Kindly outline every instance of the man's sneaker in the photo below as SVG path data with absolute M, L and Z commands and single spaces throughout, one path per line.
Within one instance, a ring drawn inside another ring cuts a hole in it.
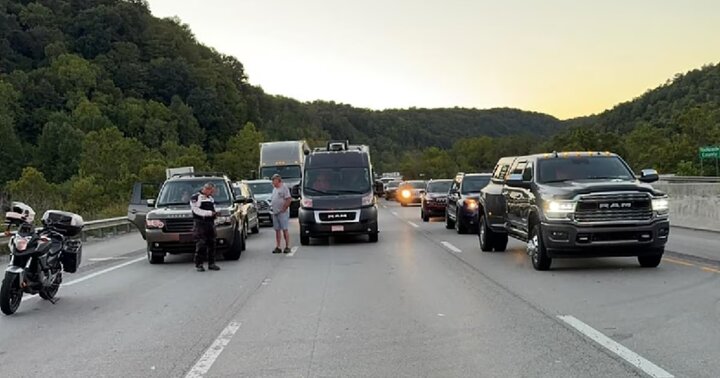
M 217 271 L 220 270 L 220 267 L 214 264 L 210 264 L 208 267 L 209 270 Z
M 196 268 L 197 271 L 200 272 L 204 272 L 205 270 L 203 266 L 204 265 L 197 265 Z
M 276 253 L 275 254 L 283 252 L 281 250 L 281 249 L 276 247 L 273 251 L 272 253 Z
M 287 254 L 291 253 L 291 249 L 288 247 L 286 247 L 283 252 L 286 254 Z

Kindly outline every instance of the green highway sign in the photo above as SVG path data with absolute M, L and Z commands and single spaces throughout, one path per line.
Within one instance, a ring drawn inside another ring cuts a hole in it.
M 701 147 L 700 149 L 699 147 L 699 152 L 700 158 L 704 159 L 705 158 L 720 158 L 720 147 Z

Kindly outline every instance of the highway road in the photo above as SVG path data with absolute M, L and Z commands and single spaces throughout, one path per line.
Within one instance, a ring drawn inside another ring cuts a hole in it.
M 142 238 L 136 233 L 86 246 L 84 268 L 76 275 L 67 274 L 56 305 L 27 296 L 14 316 L 0 316 L 0 377 L 202 377 L 316 377 L 320 376 L 427 377 L 644 377 L 718 377 L 720 370 L 720 264 L 712 253 L 720 250 L 720 236 L 673 228 L 669 253 L 657 269 L 642 269 L 634 258 L 555 260 L 551 272 L 534 272 L 521 242 L 512 241 L 506 253 L 480 253 L 476 235 L 458 235 L 438 219 L 422 223 L 417 206 L 405 208 L 382 200 L 380 212 L 381 240 L 374 245 L 361 239 L 344 239 L 295 248 L 291 255 L 272 255 L 274 234 L 267 228 L 248 239 L 248 249 L 237 262 L 220 261 L 221 272 L 195 272 L 190 256 L 170 256 L 162 266 L 145 262 Z M 292 224 L 294 243 L 298 247 L 297 224 Z

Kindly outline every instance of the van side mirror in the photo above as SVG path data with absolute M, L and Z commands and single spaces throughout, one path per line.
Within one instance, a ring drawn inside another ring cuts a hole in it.
M 506 185 L 510 187 L 525 188 L 527 189 L 530 188 L 531 181 L 527 181 L 523 180 L 523 178 L 522 174 L 511 174 L 506 181 Z
M 384 185 L 382 181 L 376 181 L 374 184 L 374 190 L 375 194 L 379 195 L 383 195 L 384 193 Z
M 651 183 L 659 180 L 659 176 L 657 171 L 653 169 L 645 169 L 640 172 L 642 173 L 641 174 L 639 180 L 642 182 L 647 183 Z

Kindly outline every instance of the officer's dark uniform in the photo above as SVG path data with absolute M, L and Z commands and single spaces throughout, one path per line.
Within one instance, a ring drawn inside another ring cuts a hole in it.
M 201 191 L 193 195 L 190 200 L 192 212 L 194 220 L 194 237 L 196 242 L 195 259 L 196 266 L 201 267 L 206 256 L 210 267 L 215 264 L 215 246 L 216 234 L 214 220 L 214 215 L 215 209 L 213 196 L 206 196 Z

